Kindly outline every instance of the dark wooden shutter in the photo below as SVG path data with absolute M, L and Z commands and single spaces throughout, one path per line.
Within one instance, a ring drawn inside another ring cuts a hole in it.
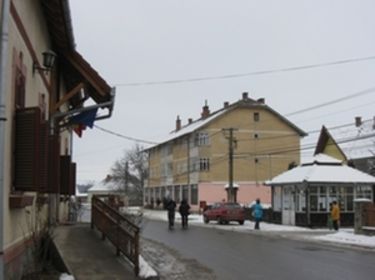
M 60 193 L 60 139 L 59 135 L 51 135 L 53 136 L 49 136 L 48 145 L 49 149 L 48 150 L 48 187 L 46 192 L 51 193 Z
M 14 186 L 16 190 L 27 191 L 37 191 L 40 183 L 40 168 L 38 160 L 40 156 L 40 131 L 41 113 L 38 107 L 29 108 L 16 110 L 15 121 L 14 171 Z
M 75 195 L 76 178 L 76 163 L 72 162 L 74 163 L 71 163 L 70 174 L 70 178 L 69 193 L 67 194 L 71 195 Z
M 49 123 L 45 122 L 41 124 L 40 129 L 40 147 L 39 154 L 40 176 L 40 186 L 39 191 L 42 192 L 46 192 L 48 188 L 48 175 L 49 171 L 48 156 L 49 151 L 48 130 L 48 124 Z
M 68 195 L 69 193 L 69 187 L 71 183 L 71 156 L 69 156 L 63 155 L 65 156 L 60 156 L 60 194 Z

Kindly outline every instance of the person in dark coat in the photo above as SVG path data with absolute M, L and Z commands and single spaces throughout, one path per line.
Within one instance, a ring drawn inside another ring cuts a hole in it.
M 183 229 L 188 227 L 188 218 L 190 207 L 186 199 L 183 199 L 179 207 L 179 212 L 181 216 L 182 223 L 182 227 Z
M 173 229 L 174 225 L 175 215 L 176 204 L 174 200 L 170 198 L 170 199 L 167 200 L 166 205 L 166 210 L 168 211 L 168 215 L 169 229 Z

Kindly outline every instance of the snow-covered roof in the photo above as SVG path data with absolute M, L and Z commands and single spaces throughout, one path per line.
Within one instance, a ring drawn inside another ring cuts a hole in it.
M 306 164 L 310 164 L 315 162 L 319 164 L 319 163 L 321 164 L 328 163 L 333 164 L 333 163 L 337 164 L 341 164 L 343 162 L 339 160 L 325 154 L 323 154 L 321 153 L 316 155 L 311 157 L 312 158 L 307 158 L 303 159 L 302 165 Z
M 294 184 L 298 184 L 303 182 L 312 183 L 350 183 L 375 184 L 375 177 L 353 168 L 342 164 L 339 161 L 328 156 L 319 154 L 310 162 L 304 163 L 297 167 L 287 171 L 275 177 L 271 180 L 264 183 L 267 185 Z
M 158 144 L 151 146 L 150 146 L 146 149 L 149 149 L 159 145 L 163 143 L 169 142 L 169 141 L 182 136 L 185 135 L 189 134 L 202 127 L 214 119 L 222 115 L 229 110 L 227 108 L 212 114 L 208 117 L 206 118 L 202 118 L 195 121 L 194 122 L 183 127 L 179 130 L 177 131 L 173 131 L 169 134 L 157 140 Z
M 302 136 L 306 136 L 307 134 L 283 116 L 264 103 L 264 101 L 256 101 L 250 98 L 246 98 L 238 101 L 228 106 L 211 113 L 208 117 L 195 120 L 195 121 L 184 126 L 180 129 L 176 131 L 176 129 L 164 137 L 160 138 L 161 139 L 156 139 L 157 144 L 149 146 L 144 150 L 150 149 L 162 144 L 178 138 L 182 136 L 187 135 L 199 129 L 212 121 L 237 107 L 242 106 L 261 107 L 275 115 L 294 129 Z
M 354 159 L 371 157 L 375 157 L 375 137 L 374 120 L 368 120 L 362 121 L 361 125 L 357 126 L 353 123 L 352 125 L 328 129 L 329 133 L 342 151 L 348 159 Z
M 112 181 L 107 182 L 105 181 L 99 181 L 101 182 L 97 183 L 89 189 L 88 190 L 89 193 L 96 192 L 104 192 L 108 191 L 109 192 L 114 191 L 118 191 L 118 186 Z

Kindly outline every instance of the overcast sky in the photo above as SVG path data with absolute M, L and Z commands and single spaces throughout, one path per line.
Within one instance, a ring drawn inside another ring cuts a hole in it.
M 251 98 L 265 98 L 267 104 L 283 115 L 358 93 L 375 87 L 375 59 L 295 71 L 273 73 L 261 75 L 247 75 L 234 78 L 216 79 L 168 84 L 136 85 L 130 84 L 191 79 L 250 73 L 375 56 L 374 15 L 375 1 L 353 0 L 328 1 L 324 0 L 276 0 L 272 1 L 256 0 L 133 0 L 80 0 L 70 2 L 75 39 L 77 49 L 111 86 L 116 86 L 116 98 L 114 114 L 110 120 L 97 121 L 97 125 L 123 135 L 154 141 L 174 129 L 177 115 L 186 123 L 188 118 L 198 119 L 206 99 L 211 111 L 219 109 L 225 101 L 234 102 L 240 99 L 242 92 L 248 91 Z M 95 129 L 83 131 L 83 137 L 74 139 L 74 159 L 78 165 L 78 182 L 102 180 L 108 174 L 113 163 L 124 155 L 124 150 L 134 147 L 135 143 Z M 323 124 L 328 127 L 353 122 L 356 115 L 368 120 L 374 117 L 375 90 L 339 103 L 287 117 L 305 132 L 319 130 Z M 303 144 L 316 142 L 316 134 L 311 134 L 310 138 L 304 140 Z

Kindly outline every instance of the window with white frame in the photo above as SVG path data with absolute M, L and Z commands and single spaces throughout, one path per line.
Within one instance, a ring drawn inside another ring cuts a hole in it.
M 333 201 L 337 201 L 339 205 L 341 211 L 346 212 L 351 212 L 354 210 L 353 205 L 353 187 L 349 186 L 334 186 L 313 186 L 309 187 L 309 196 L 310 212 L 323 212 L 328 213 L 330 210 L 330 205 Z
M 200 158 L 199 161 L 199 170 L 202 171 L 209 171 L 210 169 L 210 163 L 209 158 Z
M 274 211 L 281 211 L 282 199 L 282 188 L 280 187 L 274 187 L 273 198 L 273 203 Z
M 372 187 L 370 186 L 357 186 L 356 189 L 356 198 L 365 198 L 371 200 L 372 200 Z
M 196 135 L 196 145 L 199 146 L 205 146 L 209 145 L 209 136 L 207 132 L 198 132 Z

